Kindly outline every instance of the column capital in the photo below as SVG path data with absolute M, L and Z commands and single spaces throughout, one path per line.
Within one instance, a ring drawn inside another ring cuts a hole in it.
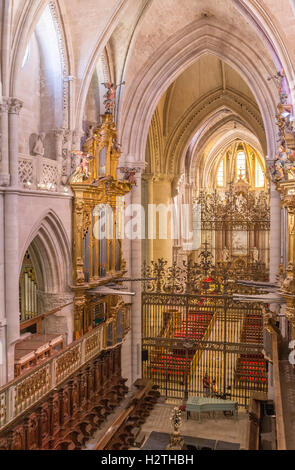
M 53 129 L 52 132 L 53 133 L 55 137 L 63 137 L 66 129 L 64 128 L 56 128 L 58 129 Z
M 294 214 L 295 212 L 295 195 L 293 194 L 286 194 L 288 195 L 284 195 L 282 199 L 282 206 L 286 208 L 290 214 Z
M 7 113 L 8 111 L 8 98 L 4 97 L 0 97 L 0 113 Z
M 8 101 L 8 113 L 10 114 L 14 114 L 19 115 L 20 112 L 23 106 L 23 102 L 20 100 L 16 98 L 9 98 Z
M 136 168 L 137 173 L 143 173 L 147 165 L 148 164 L 144 161 L 138 161 L 133 158 L 135 157 L 129 156 L 125 157 L 127 158 L 121 158 L 120 164 L 125 167 L 128 168 Z
M 167 182 L 172 183 L 174 179 L 174 175 L 172 175 L 164 173 L 159 173 L 154 175 L 153 181 L 158 183 L 159 182 Z
M 10 185 L 10 176 L 9 174 L 1 173 L 0 174 L 0 186 L 7 187 Z
M 142 175 L 142 179 L 145 181 L 152 182 L 154 177 L 154 174 L 152 173 L 143 173 Z

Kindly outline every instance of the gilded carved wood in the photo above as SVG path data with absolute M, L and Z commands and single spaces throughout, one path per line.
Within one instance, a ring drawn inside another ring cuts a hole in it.
M 71 178 L 70 184 L 74 195 L 73 212 L 73 284 L 72 288 L 75 292 L 74 313 L 74 326 L 76 339 L 93 327 L 94 321 L 90 306 L 90 290 L 100 285 L 105 284 L 111 279 L 121 277 L 125 271 L 125 262 L 122 257 L 121 248 L 121 241 L 116 239 L 118 221 L 117 208 L 122 206 L 121 198 L 130 191 L 131 187 L 129 181 L 117 179 L 117 166 L 121 153 L 117 138 L 117 132 L 112 114 L 104 114 L 100 124 L 95 128 L 91 127 L 88 131 L 86 140 L 84 144 L 83 152 L 77 151 L 72 152 L 76 162 L 76 169 Z

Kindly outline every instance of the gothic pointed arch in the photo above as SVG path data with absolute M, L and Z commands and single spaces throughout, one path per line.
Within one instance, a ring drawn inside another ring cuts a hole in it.
M 227 90 L 225 94 L 223 90 L 217 90 L 201 98 L 199 102 L 192 104 L 185 114 L 177 123 L 171 133 L 166 145 L 164 154 L 166 169 L 167 173 L 179 173 L 189 145 L 198 128 L 199 129 L 212 119 L 215 115 L 225 110 L 229 112 L 229 116 L 225 119 L 232 121 L 234 119 L 243 121 L 251 129 L 252 133 L 257 134 L 265 150 L 266 146 L 263 123 L 258 108 L 242 95 L 235 92 Z M 214 128 L 216 131 L 216 122 Z
M 50 210 L 42 217 L 32 230 L 30 235 L 23 249 L 20 264 L 22 262 L 26 252 L 28 251 L 31 257 L 34 268 L 36 272 L 38 286 L 42 292 L 53 293 L 66 292 L 68 291 L 71 278 L 70 265 L 71 267 L 71 250 L 69 241 L 62 223 L 58 216 L 54 212 Z
M 157 109 L 153 116 L 150 129 L 149 136 L 149 147 L 150 151 L 149 156 L 149 161 L 148 163 L 150 167 L 150 172 L 154 174 L 160 174 L 163 170 L 163 160 L 162 156 L 163 152 L 163 147 L 162 128 L 159 113 Z
M 273 117 L 277 100 L 277 90 L 272 82 L 265 80 L 265 74 L 269 76 L 276 73 L 275 67 L 271 70 L 268 63 L 263 63 L 264 58 L 260 58 L 262 63 L 259 71 L 254 64 L 258 61 L 255 51 L 246 44 L 240 41 L 240 37 L 236 36 L 235 32 L 222 30 L 218 25 L 212 23 L 206 24 L 196 21 L 183 30 L 177 33 L 154 53 L 152 59 L 146 63 L 138 75 L 133 86 L 126 95 L 121 116 L 123 142 L 124 146 L 131 155 L 135 155 L 140 160 L 144 158 L 145 143 L 152 114 L 162 95 L 175 79 L 204 53 L 210 53 L 222 59 L 239 73 L 253 92 L 259 107 L 266 133 L 268 151 L 272 151 L 275 147 L 276 138 L 273 123 Z M 223 40 L 219 39 L 222 33 Z M 263 90 L 263 97 L 260 91 Z

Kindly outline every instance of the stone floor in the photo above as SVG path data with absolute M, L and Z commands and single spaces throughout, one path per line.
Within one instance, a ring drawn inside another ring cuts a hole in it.
M 244 409 L 239 410 L 237 421 L 232 417 L 225 417 L 221 414 L 215 418 L 211 416 L 203 412 L 200 423 L 197 418 L 192 412 L 191 417 L 188 421 L 184 412 L 181 430 L 182 435 L 191 437 L 209 439 L 215 441 L 224 441 L 230 443 L 239 443 L 241 449 L 245 448 L 247 430 L 248 416 Z M 170 403 L 158 403 L 155 407 L 142 427 L 142 431 L 145 435 L 144 445 L 153 431 L 165 433 L 170 433 L 172 428 L 170 422 L 171 413 L 176 404 Z M 92 450 L 100 439 L 105 433 L 112 423 L 127 405 L 133 393 L 129 392 L 121 404 L 106 420 L 103 425 L 85 445 L 84 450 Z
M 236 421 L 233 417 L 225 417 L 221 415 L 215 417 L 210 417 L 205 413 L 202 414 L 201 422 L 198 421 L 192 412 L 191 417 L 188 421 L 184 412 L 180 433 L 184 436 L 188 436 L 232 443 L 239 443 L 241 450 L 245 448 L 247 432 L 248 414 L 243 410 L 241 410 Z M 152 431 L 166 433 L 170 433 L 172 428 L 170 422 L 171 413 L 174 406 L 173 404 L 157 404 L 147 420 L 142 427 L 142 431 L 145 435 L 145 443 Z

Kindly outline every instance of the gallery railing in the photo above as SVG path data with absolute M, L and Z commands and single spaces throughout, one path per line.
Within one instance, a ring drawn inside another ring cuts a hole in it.
M 103 351 L 115 347 L 121 343 L 123 338 L 122 331 L 126 330 L 125 325 L 121 325 L 122 318 L 118 316 L 118 318 L 113 318 L 108 320 L 91 331 L 80 339 L 72 343 L 63 350 L 30 371 L 26 374 L 14 380 L 8 384 L 0 388 L 0 430 L 10 423 L 35 404 L 51 391 L 63 382 L 88 361 Z
M 57 191 L 61 176 L 61 165 L 56 161 L 48 158 L 32 156 L 31 155 L 19 154 L 18 173 L 19 186 L 27 189 L 49 191 Z

